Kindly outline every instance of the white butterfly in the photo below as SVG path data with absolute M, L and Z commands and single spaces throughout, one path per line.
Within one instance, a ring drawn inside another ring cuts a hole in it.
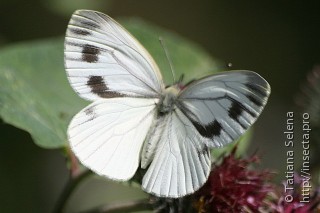
M 99 12 L 84 10 L 78 10 L 73 14 L 68 26 L 65 42 L 65 66 L 70 84 L 77 93 L 83 98 L 93 102 L 73 117 L 68 129 L 68 136 L 72 150 L 81 162 L 95 172 L 114 180 L 125 181 L 133 177 L 141 162 L 141 168 L 147 169 L 142 181 L 142 189 L 157 196 L 177 198 L 194 192 L 206 182 L 210 171 L 211 165 L 210 149 L 223 146 L 237 139 L 254 123 L 266 104 L 270 91 L 270 86 L 262 77 L 252 71 L 242 71 L 226 72 L 213 75 L 194 81 L 181 90 L 175 85 L 165 88 L 159 68 L 153 59 L 140 43 L 128 32 L 109 16 Z

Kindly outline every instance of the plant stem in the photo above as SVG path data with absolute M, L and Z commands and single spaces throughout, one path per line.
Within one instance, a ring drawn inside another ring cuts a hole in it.
M 80 212 L 83 213 L 112 213 L 129 212 L 133 212 L 147 210 L 152 210 L 153 208 L 153 206 L 149 199 L 142 199 L 144 200 L 129 201 L 118 203 L 108 204 L 95 208 L 86 211 Z
M 67 201 L 68 203 L 69 198 L 76 187 L 80 182 L 92 174 L 93 173 L 89 170 L 87 170 L 75 176 L 71 176 L 69 180 L 65 186 L 61 194 L 58 199 L 54 208 L 53 213 L 60 213 L 64 212 L 64 208 L 65 208 Z

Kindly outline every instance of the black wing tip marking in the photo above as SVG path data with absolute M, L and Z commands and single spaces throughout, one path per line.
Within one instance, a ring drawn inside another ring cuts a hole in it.
M 83 29 L 70 28 L 69 30 L 73 33 L 77 35 L 86 36 L 87 36 L 92 34 L 88 31 Z
M 263 107 L 266 103 L 266 101 L 268 98 L 270 94 L 270 87 L 268 83 L 263 79 L 262 78 L 263 82 L 264 83 L 258 84 L 251 83 L 249 82 L 244 85 L 254 94 L 246 94 L 246 97 L 253 103 L 257 106 L 259 107 Z
M 253 118 L 257 118 L 260 114 L 262 110 L 266 103 L 266 99 L 267 99 L 270 93 L 270 89 L 269 84 L 265 81 L 264 80 L 264 84 L 257 84 L 250 82 L 249 82 L 244 85 L 253 93 L 249 94 L 245 94 L 245 95 L 248 99 L 250 101 L 258 107 L 256 112 L 252 111 L 240 102 L 239 101 L 232 98 L 228 99 L 232 102 L 230 108 L 228 109 L 228 113 L 229 117 L 236 121 L 236 122 L 240 124 L 243 129 L 247 129 L 248 127 L 242 124 L 239 119 L 244 111 L 251 115 Z
M 100 27 L 100 26 L 92 21 L 81 21 L 80 23 L 84 26 L 86 26 L 88 28 L 95 29 L 99 29 Z
M 87 44 L 83 46 L 82 53 L 82 60 L 85 61 L 89 63 L 96 63 L 99 59 L 100 49 L 98 47 L 88 44 Z
M 124 95 L 120 93 L 112 91 L 109 89 L 102 76 L 89 76 L 89 80 L 87 81 L 87 85 L 91 88 L 91 92 L 97 95 L 102 98 L 108 98 L 123 97 Z
M 204 137 L 208 138 L 212 138 L 216 136 L 220 136 L 222 128 L 221 124 L 216 120 L 213 121 L 205 125 L 201 125 L 201 124 L 195 121 L 192 121 L 193 124 L 199 133 Z
M 221 123 L 216 120 L 213 121 L 205 125 L 199 123 L 191 119 L 190 119 L 192 123 L 200 134 L 204 137 L 211 139 L 215 137 L 219 137 L 221 135 L 221 131 L 223 130 Z M 231 101 L 231 105 L 228 111 L 228 116 L 237 122 L 242 128 L 242 129 L 246 130 L 248 127 L 241 123 L 239 118 L 241 117 L 244 111 L 251 115 L 252 117 L 256 118 L 258 115 L 250 110 L 242 104 L 236 100 L 231 98 L 227 98 Z M 254 97 L 252 96 L 251 100 L 255 99 L 252 101 L 257 103 L 255 104 L 265 105 Z
M 269 95 L 269 90 L 262 87 L 258 85 L 251 83 L 246 83 L 245 86 L 258 95 L 262 96 L 263 97 L 268 97 Z M 269 88 L 267 84 L 266 87 L 267 88 Z
M 250 101 L 256 105 L 256 106 L 261 107 L 264 105 L 263 101 L 258 99 L 258 98 L 251 94 L 249 94 L 245 96 L 250 100 Z
M 98 30 L 100 27 L 100 26 L 95 20 L 90 17 L 92 15 L 97 13 L 95 11 L 85 10 L 78 10 L 74 12 L 73 17 L 76 21 L 77 20 L 75 16 L 82 17 L 80 21 L 78 18 L 79 21 L 77 22 L 81 23 L 81 25 L 87 28 L 93 29 L 97 28 Z

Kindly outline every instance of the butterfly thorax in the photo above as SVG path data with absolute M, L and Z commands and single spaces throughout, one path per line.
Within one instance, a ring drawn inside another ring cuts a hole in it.
M 167 114 L 168 113 L 174 110 L 175 106 L 175 103 L 180 90 L 176 85 L 174 85 L 165 89 L 165 90 L 164 94 L 159 103 L 158 107 L 158 111 L 159 115 Z

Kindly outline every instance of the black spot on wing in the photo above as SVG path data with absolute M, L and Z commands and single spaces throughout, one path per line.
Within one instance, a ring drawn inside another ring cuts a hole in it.
M 197 150 L 197 153 L 200 159 L 200 155 L 208 155 L 210 151 L 210 149 L 208 149 L 208 147 L 204 145 L 200 150 Z
M 87 80 L 87 85 L 90 87 L 92 92 L 96 94 L 102 93 L 108 90 L 108 88 L 104 81 L 103 77 L 99 76 L 90 76 L 88 82 Z
M 86 109 L 85 108 L 84 113 L 87 115 L 91 115 L 95 112 L 94 111 L 93 107 L 90 107 Z
M 230 108 L 229 107 L 228 114 L 230 118 L 231 116 L 231 118 L 239 123 L 239 118 L 241 115 L 243 111 L 243 109 L 239 102 L 237 101 L 233 101 Z
M 78 35 L 82 35 L 85 36 L 90 35 L 92 34 L 88 31 L 83 29 L 71 28 L 70 31 L 75 34 Z
M 198 122 L 192 121 L 192 123 L 200 134 L 204 137 L 209 138 L 213 138 L 215 136 L 219 136 L 221 133 L 222 127 L 220 123 L 216 120 L 213 121 L 208 124 L 204 125 L 199 124 Z
M 98 61 L 100 52 L 99 48 L 89 44 L 87 44 L 83 46 L 82 53 L 82 60 L 85 61 L 89 63 L 94 63 Z
M 87 80 L 87 85 L 91 88 L 91 92 L 103 98 L 108 98 L 123 97 L 124 95 L 120 93 L 114 91 L 110 91 L 110 90 L 104 80 L 103 77 L 99 76 L 90 76 L 88 82 Z
M 93 106 L 89 107 L 88 108 L 84 110 L 84 113 L 89 117 L 88 121 L 93 120 L 95 117 L 96 119 L 96 114 L 95 110 Z
M 247 129 L 247 127 L 240 122 L 239 118 L 243 112 L 244 111 L 245 111 L 254 117 L 256 117 L 255 114 L 250 111 L 243 105 L 239 102 L 235 100 L 233 100 L 231 106 L 228 111 L 228 115 L 240 125 L 243 129 Z
M 239 119 L 238 118 L 241 114 L 244 111 L 251 115 L 253 117 L 257 117 L 257 116 L 256 112 L 254 112 L 249 109 L 244 105 L 240 102 L 229 96 L 226 96 L 227 99 L 231 101 L 231 105 L 228 111 L 229 116 L 235 120 Z

